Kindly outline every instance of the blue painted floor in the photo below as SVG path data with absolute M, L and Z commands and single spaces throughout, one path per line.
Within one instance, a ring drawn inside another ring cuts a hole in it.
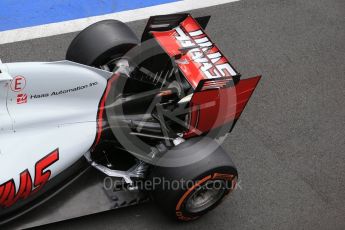
M 167 3 L 180 1 L 182 0 L 37 0 L 33 1 L 27 0 L 0 0 L 0 31 L 10 30 L 15 29 L 46 24 L 89 17 L 113 13 L 128 10 L 142 8 Z

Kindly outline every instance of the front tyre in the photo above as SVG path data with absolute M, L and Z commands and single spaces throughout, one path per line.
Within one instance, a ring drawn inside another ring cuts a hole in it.
M 152 192 L 153 198 L 162 209 L 170 216 L 180 221 L 188 221 L 195 220 L 218 206 L 227 195 L 235 188 L 238 176 L 237 170 L 227 153 L 219 146 L 214 152 L 203 159 L 195 163 L 180 167 L 153 167 L 151 179 L 154 183 L 158 177 L 162 183 L 155 185 L 156 190 Z M 203 142 L 199 142 L 194 148 L 198 151 L 205 149 L 202 145 L 218 145 L 215 141 L 207 139 Z M 191 145 L 188 143 L 184 143 L 177 147 L 183 151 L 183 145 Z M 186 142 L 193 142 L 197 140 L 190 140 Z

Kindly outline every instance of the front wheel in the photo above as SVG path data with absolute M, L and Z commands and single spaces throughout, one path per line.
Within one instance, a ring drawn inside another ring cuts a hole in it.
M 216 150 L 203 159 L 195 163 L 180 167 L 158 167 L 153 168 L 151 178 L 156 187 L 152 194 L 154 199 L 160 207 L 172 217 L 181 221 L 189 221 L 197 219 L 219 205 L 226 196 L 235 188 L 238 176 L 237 170 L 227 153 L 219 146 L 217 146 Z M 190 140 L 186 142 L 196 142 L 195 151 L 207 151 L 211 145 L 219 145 L 212 140 L 207 140 L 199 142 L 196 140 Z M 177 147 L 183 151 L 184 145 L 188 145 L 190 151 L 190 143 L 184 143 Z M 157 177 L 163 183 L 157 184 Z

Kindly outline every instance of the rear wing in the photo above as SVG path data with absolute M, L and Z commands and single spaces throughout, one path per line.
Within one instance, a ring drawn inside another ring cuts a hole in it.
M 200 81 L 207 79 L 214 79 L 228 77 L 235 79 L 239 79 L 240 75 L 231 64 L 215 44 L 204 31 L 208 21 L 209 17 L 205 17 L 194 19 L 190 14 L 177 14 L 173 15 L 156 16 L 150 18 L 142 37 L 142 41 L 145 41 L 150 38 L 154 38 L 168 55 L 175 61 L 176 65 L 183 74 L 194 90 L 198 85 Z
M 240 80 L 241 75 L 231 64 L 216 45 L 204 31 L 209 20 L 209 17 L 195 18 L 188 14 L 175 14 L 173 15 L 155 16 L 150 18 L 142 37 L 143 42 L 151 38 L 154 38 L 171 59 L 175 60 L 176 65 L 194 90 L 193 95 L 189 104 L 189 111 L 188 130 L 184 133 L 184 137 L 188 138 L 201 135 L 224 126 L 231 131 L 244 109 L 259 81 L 261 76 Z

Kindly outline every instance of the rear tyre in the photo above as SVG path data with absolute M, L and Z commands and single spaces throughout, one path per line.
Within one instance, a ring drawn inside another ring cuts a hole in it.
M 152 169 L 151 179 L 155 185 L 155 189 L 152 193 L 153 198 L 160 207 L 170 216 L 180 221 L 188 221 L 195 220 L 218 206 L 222 201 L 224 197 L 234 190 L 238 176 L 237 170 L 227 153 L 213 140 L 208 139 L 194 146 L 195 151 L 207 150 L 210 145 L 217 145 L 216 150 L 205 158 L 195 163 L 186 166 L 178 167 L 156 167 Z M 194 144 L 189 142 L 198 142 L 192 139 L 178 146 L 176 147 L 182 151 L 186 145 Z M 156 183 L 158 177 L 163 183 Z M 187 152 L 183 154 L 189 154 Z
M 75 62 L 86 65 L 98 67 L 106 64 L 114 58 L 119 58 L 135 46 L 139 44 L 139 40 L 132 30 L 125 24 L 119 21 L 113 20 L 104 20 L 91 25 L 79 33 L 70 44 L 66 55 L 66 59 Z

